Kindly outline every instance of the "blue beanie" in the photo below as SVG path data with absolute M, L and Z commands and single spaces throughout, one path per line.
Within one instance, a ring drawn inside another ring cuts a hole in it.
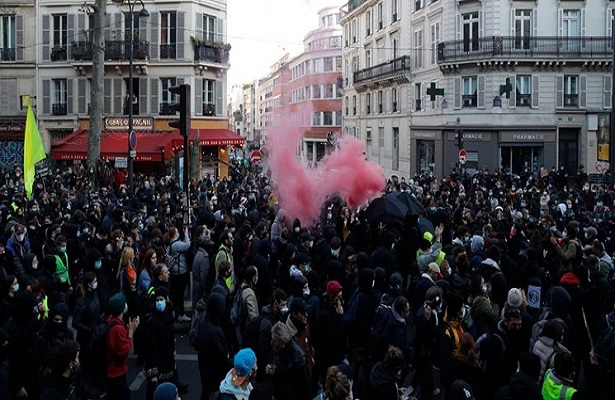
M 178 395 L 178 390 L 176 386 L 172 383 L 168 382 L 164 382 L 156 387 L 156 389 L 153 395 L 153 400 L 176 400 Z
M 246 376 L 251 373 L 255 363 L 256 363 L 256 356 L 253 350 L 249 348 L 246 348 L 241 350 L 235 355 L 234 360 L 234 367 L 237 372 L 240 376 Z

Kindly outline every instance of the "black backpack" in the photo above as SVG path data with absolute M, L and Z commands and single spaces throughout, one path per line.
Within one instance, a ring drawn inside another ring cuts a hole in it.
M 373 318 L 370 330 L 369 343 L 368 350 L 369 348 L 369 355 L 374 362 L 382 361 L 382 359 L 387 350 L 389 343 L 388 338 L 391 325 L 388 317 L 391 310 L 391 306 L 381 303 L 378 307 Z

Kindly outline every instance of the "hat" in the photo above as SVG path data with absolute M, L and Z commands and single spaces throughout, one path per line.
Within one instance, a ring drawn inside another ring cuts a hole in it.
M 251 373 L 253 369 L 256 362 L 256 356 L 253 350 L 249 348 L 244 348 L 237 353 L 234 358 L 234 368 L 240 376 L 246 376 Z
M 351 381 L 353 380 L 352 370 L 349 364 L 345 362 L 343 362 L 337 366 L 337 369 L 342 373 Z
M 298 253 L 294 258 L 294 264 L 298 266 L 298 265 L 308 263 L 311 259 L 307 254 L 303 253 Z
M 175 384 L 168 382 L 164 382 L 156 387 L 155 391 L 153 395 L 153 400 L 176 400 L 178 395 L 178 390 Z
M 337 296 L 341 291 L 342 287 L 339 282 L 335 280 L 332 280 L 326 283 L 326 292 L 328 296 L 333 297 Z
M 291 301 L 291 303 L 289 309 L 290 313 L 304 312 L 308 312 L 308 307 L 306 303 L 303 299 L 296 297 Z
M 523 297 L 521 290 L 517 288 L 511 288 L 508 293 L 507 300 L 507 302 L 509 306 L 518 308 L 522 305 Z
M 108 309 L 110 314 L 114 316 L 118 316 L 123 313 L 126 306 L 126 301 L 125 297 L 123 293 L 117 293 L 109 299 L 109 304 Z
M 24 234 L 26 233 L 26 229 L 24 225 L 18 224 L 17 226 L 16 224 L 14 231 L 16 235 Z
M 428 264 L 428 271 L 439 273 L 440 273 L 440 267 L 434 262 L 432 262 Z
M 521 318 L 522 316 L 520 311 L 518 307 L 507 306 L 504 310 L 504 317 L 505 319 L 514 318 Z
M 589 226 L 590 227 L 586 227 L 583 229 L 585 233 L 593 237 L 596 237 L 598 234 L 597 230 L 595 227 Z
M 431 243 L 433 239 L 433 234 L 431 232 L 427 231 L 423 233 L 423 238 L 427 240 Z
M 473 395 L 471 387 L 463 380 L 455 380 L 451 386 L 448 392 L 448 399 L 453 400 L 474 400 L 475 398 Z
M 293 338 L 293 334 L 291 333 L 290 328 L 283 322 L 279 321 L 272 326 L 271 333 L 272 337 L 281 341 L 286 344 L 290 342 Z

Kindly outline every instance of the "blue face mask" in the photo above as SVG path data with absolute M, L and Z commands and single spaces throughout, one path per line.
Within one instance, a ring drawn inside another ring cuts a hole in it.
M 162 300 L 160 301 L 156 301 L 155 305 L 157 310 L 158 311 L 163 313 L 166 308 L 166 301 Z
M 100 260 L 96 260 L 94 264 L 94 268 L 96 269 L 100 269 L 102 266 L 102 261 Z
M 61 247 L 59 248 L 59 252 L 63 254 L 66 253 L 66 246 Z
M 18 292 L 20 288 L 19 283 L 18 283 L 14 285 L 13 286 L 13 292 L 16 293 Z
M 92 290 L 96 290 L 98 286 L 98 282 L 97 281 L 93 283 L 92 286 Z

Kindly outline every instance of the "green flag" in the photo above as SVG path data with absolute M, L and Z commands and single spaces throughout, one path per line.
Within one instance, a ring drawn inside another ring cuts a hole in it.
M 30 104 L 28 106 L 25 130 L 24 149 L 24 165 L 23 169 L 24 173 L 24 181 L 27 199 L 30 199 L 32 195 L 32 187 L 34 182 L 35 172 L 35 164 L 40 161 L 45 159 L 46 155 L 42 141 L 32 109 Z

